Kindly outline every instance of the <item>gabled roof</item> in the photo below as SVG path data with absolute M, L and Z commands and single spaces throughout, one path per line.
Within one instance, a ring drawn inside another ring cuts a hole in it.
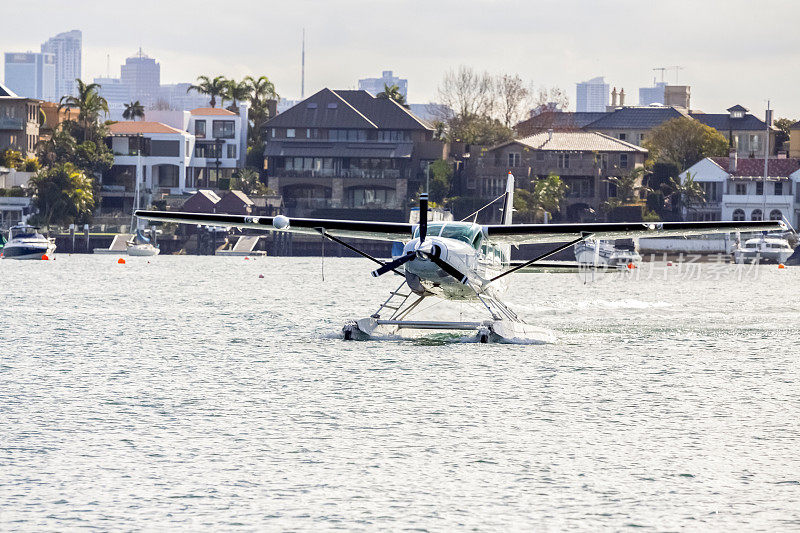
M 750 110 L 746 108 L 741 105 L 737 104 L 727 109 L 728 112 L 741 111 L 746 113 Z
M 790 126 L 790 129 L 800 129 L 800 121 L 796 122 Z
M 427 125 L 403 107 L 391 100 L 374 97 L 365 91 L 347 90 L 335 91 L 325 88 L 284 112 L 279 114 L 265 123 L 265 127 L 314 128 L 401 129 L 432 129 Z
M 238 116 L 237 114 L 227 109 L 219 108 L 204 107 L 202 108 L 197 108 L 190 111 L 191 115 L 199 115 L 206 116 L 215 115 L 219 115 Z
M 133 121 L 126 121 L 122 122 L 116 122 L 108 126 L 109 132 L 113 135 L 126 135 L 149 134 L 159 133 L 176 134 L 187 134 L 187 132 L 180 130 L 159 122 Z
M 671 106 L 645 106 L 641 107 L 625 107 L 619 108 L 590 123 L 585 126 L 586 129 L 629 129 L 648 130 L 656 127 L 669 120 L 676 118 L 687 117 L 687 114 Z
M 431 126 L 414 115 L 406 108 L 391 99 L 372 96 L 369 92 L 362 90 L 335 90 L 337 94 L 366 116 L 381 129 L 432 129 Z
M 514 127 L 522 134 L 542 129 L 567 130 L 578 130 L 595 121 L 605 116 L 610 113 L 604 112 L 565 112 L 547 111 L 520 122 Z
M 222 197 L 221 202 L 229 202 L 233 199 L 236 199 L 245 205 L 251 206 L 255 204 L 243 191 L 239 190 L 231 190 Z
M 0 97 L 5 97 L 18 98 L 19 96 L 12 91 L 7 87 L 1 83 L 0 84 Z
M 555 132 L 543 132 L 527 137 L 506 142 L 491 149 L 493 149 L 515 143 L 537 150 L 548 151 L 581 151 L 647 153 L 646 149 L 598 132 Z
M 729 172 L 730 157 L 711 157 L 710 159 L 724 170 L 733 176 L 742 177 L 761 177 L 764 173 L 764 158 L 737 158 L 736 172 L 731 173 Z M 792 158 L 785 159 L 769 159 L 767 177 L 788 177 L 800 168 L 800 159 Z
M 696 113 L 691 113 L 691 117 L 706 125 L 711 127 L 719 131 L 724 134 L 729 131 L 741 131 L 766 130 L 766 123 L 753 115 L 748 113 L 744 117 L 738 118 L 731 118 L 729 114 L 720 114 Z

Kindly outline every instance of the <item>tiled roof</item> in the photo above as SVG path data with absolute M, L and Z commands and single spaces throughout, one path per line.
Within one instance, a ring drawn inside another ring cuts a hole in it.
M 108 126 L 109 130 L 112 135 L 125 135 L 148 134 L 160 133 L 181 134 L 187 133 L 159 122 L 133 121 L 125 121 L 123 122 L 116 122 Z
M 500 145 L 501 146 L 511 143 L 518 143 L 537 150 L 552 151 L 587 151 L 610 152 L 635 152 L 644 153 L 648 152 L 643 148 L 598 132 L 561 132 L 555 131 L 551 134 L 547 132 L 540 133 Z
M 727 109 L 728 112 L 739 111 L 745 112 L 745 113 L 749 111 L 750 110 L 746 108 L 741 105 L 737 104 Z
M 277 115 L 266 123 L 264 127 L 370 129 L 432 129 L 427 124 L 416 117 L 408 110 L 393 101 L 374 97 L 365 91 L 347 90 L 335 91 L 325 88 L 284 112 Z
M 800 121 L 796 122 L 790 126 L 790 129 L 800 129 Z
M 729 114 L 716 114 L 698 113 L 691 113 L 691 117 L 706 125 L 711 127 L 723 133 L 730 131 L 741 131 L 766 130 L 766 123 L 751 114 L 747 114 L 741 118 L 731 118 Z
M 738 158 L 736 171 L 731 175 L 742 177 L 759 177 L 764 175 L 764 158 Z M 768 164 L 768 177 L 788 177 L 800 168 L 800 159 L 790 159 L 769 159 Z M 727 172 L 729 172 L 730 157 L 712 157 L 711 160 Z
M 246 205 L 254 205 L 254 203 L 243 191 L 239 190 L 230 190 L 221 200 L 225 201 L 227 197 L 232 195 L 237 198 Z
M 214 115 L 218 115 L 237 116 L 237 114 L 227 109 L 219 108 L 203 107 L 205 108 L 197 108 L 190 111 L 191 115 L 200 115 L 205 116 Z
M 645 107 L 625 107 L 619 108 L 586 125 L 584 129 L 627 129 L 648 130 L 658 126 L 667 121 L 676 118 L 686 117 L 687 114 L 671 106 L 667 107 L 663 106 L 647 106 Z

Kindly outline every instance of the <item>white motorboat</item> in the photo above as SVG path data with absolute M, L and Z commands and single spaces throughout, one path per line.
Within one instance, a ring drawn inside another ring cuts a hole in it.
M 141 230 L 137 230 L 132 239 L 127 242 L 127 254 L 130 256 L 141 256 L 150 257 L 158 255 L 160 253 L 160 249 L 156 246 L 152 244 L 151 240 L 147 237 L 144 234 Z
M 737 263 L 742 263 L 765 262 L 783 264 L 793 254 L 793 250 L 786 239 L 774 236 L 761 235 L 761 236 L 746 240 L 743 246 L 740 244 L 735 247 L 733 251 L 734 261 Z
M 39 233 L 37 227 L 26 225 L 18 225 L 9 229 L 9 239 L 2 249 L 2 257 L 9 259 L 37 259 L 41 260 L 44 256 L 50 256 L 55 252 L 56 246 L 53 239 L 49 239 Z
M 607 241 L 593 240 L 585 240 L 575 244 L 575 257 L 577 262 L 584 265 L 607 266 L 611 267 L 624 266 L 630 264 L 637 264 L 641 262 L 641 255 L 633 248 L 627 248 L 617 247 L 612 243 Z

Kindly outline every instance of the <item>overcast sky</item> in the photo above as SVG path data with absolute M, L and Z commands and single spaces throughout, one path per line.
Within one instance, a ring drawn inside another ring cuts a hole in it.
M 623 87 L 636 103 L 639 87 L 651 84 L 655 67 L 681 65 L 678 82 L 692 86 L 692 108 L 718 113 L 739 102 L 761 117 L 769 97 L 777 115 L 800 119 L 800 3 L 796 0 L 661 0 L 535 0 L 519 1 L 463 0 L 390 1 L 374 0 L 283 1 L 241 0 L 234 2 L 208 2 L 201 0 L 82 1 L 32 0 L 3 3 L 0 51 L 39 50 L 40 43 L 58 32 L 80 28 L 84 41 L 84 79 L 106 75 L 108 54 L 112 76 L 119 76 L 119 65 L 139 47 L 161 63 L 162 83 L 193 81 L 200 74 L 236 77 L 265 74 L 274 81 L 282 97 L 300 97 L 300 48 L 302 27 L 306 29 L 306 96 L 323 87 L 356 88 L 359 77 L 376 76 L 389 69 L 409 80 L 409 99 L 413 104 L 434 101 L 443 72 L 461 64 L 496 73 L 516 73 L 538 86 L 563 86 L 574 108 L 575 82 L 603 75 L 612 86 Z M 666 80 L 675 84 L 675 72 L 670 71 Z

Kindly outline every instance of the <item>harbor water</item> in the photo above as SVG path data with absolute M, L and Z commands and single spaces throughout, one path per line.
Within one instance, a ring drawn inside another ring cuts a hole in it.
M 371 278 L 372 264 L 362 259 L 325 259 L 305 258 L 180 257 L 126 258 L 56 254 L 56 261 L 0 261 L 0 530 L 63 531 L 86 527 L 108 530 L 254 531 L 399 530 L 431 531 L 588 530 L 800 530 L 800 376 L 798 350 L 800 268 L 666 265 L 649 263 L 622 275 L 600 275 L 590 284 L 578 274 L 518 274 L 513 277 L 507 303 L 530 322 L 556 331 L 557 342 L 545 345 L 480 345 L 438 335 L 400 341 L 344 342 L 337 335 L 346 318 L 368 316 L 400 281 L 390 276 Z M 478 311 L 471 306 L 439 304 L 426 312 L 463 315 Z

